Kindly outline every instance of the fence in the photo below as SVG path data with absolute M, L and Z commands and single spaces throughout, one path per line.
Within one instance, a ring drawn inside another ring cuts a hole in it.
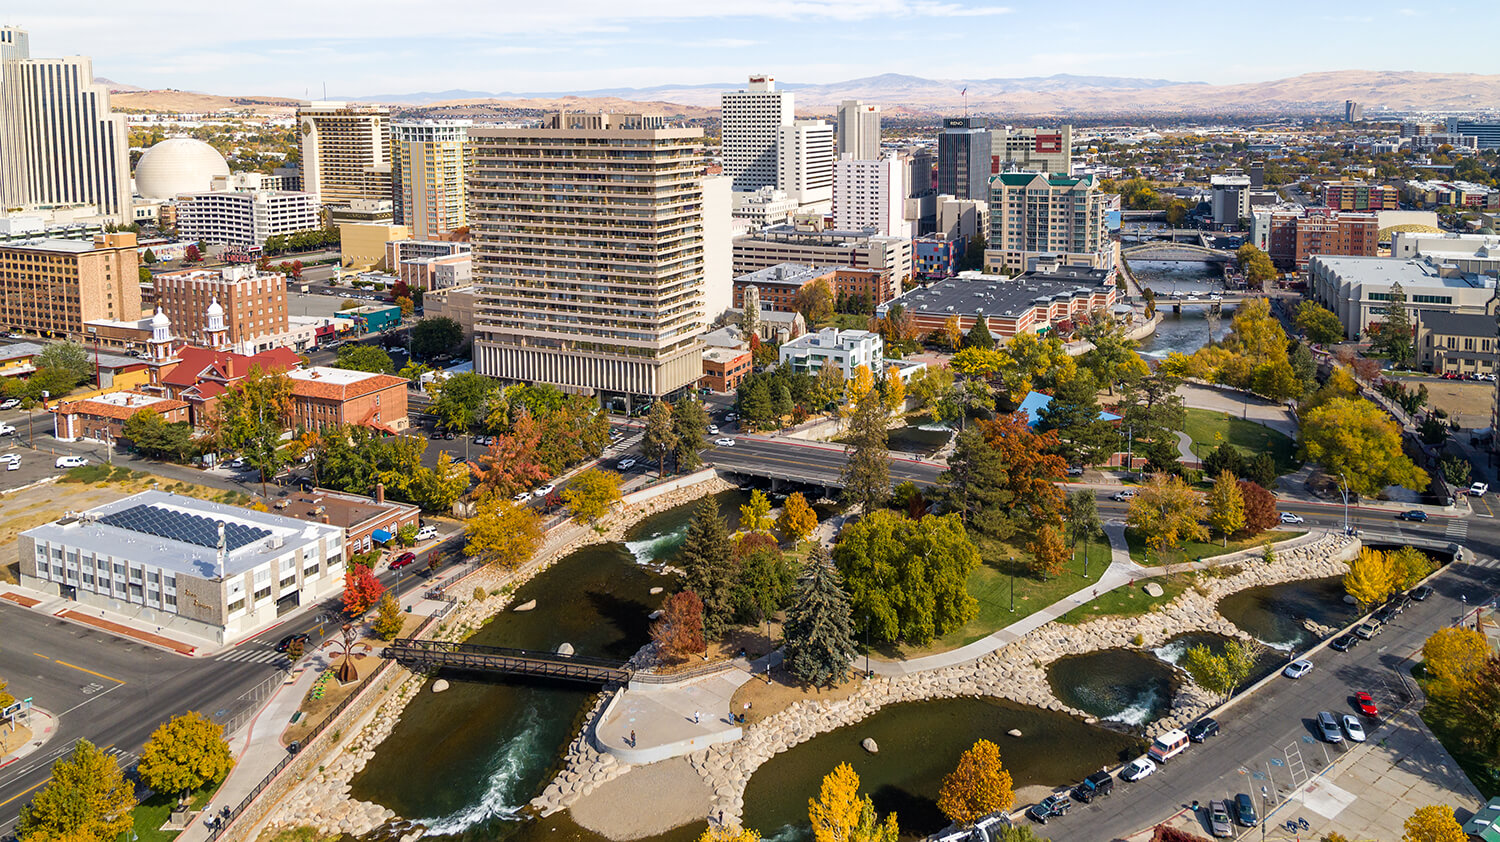
M 251 720 L 258 713 L 262 703 L 279 687 L 285 683 L 289 671 L 282 668 L 262 682 L 239 696 L 236 700 L 236 710 L 222 723 L 225 735 L 232 734 Z

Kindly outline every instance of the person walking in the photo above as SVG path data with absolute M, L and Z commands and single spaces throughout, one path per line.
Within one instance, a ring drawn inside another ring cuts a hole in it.
M 630 744 L 632 748 L 637 747 L 637 741 L 636 732 L 633 728 L 630 732 Z
M 700 712 L 695 710 L 693 720 L 697 725 L 701 720 L 701 716 Z

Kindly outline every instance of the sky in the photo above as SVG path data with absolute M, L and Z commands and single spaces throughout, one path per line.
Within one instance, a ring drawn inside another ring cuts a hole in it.
M 1047 75 L 1058 73 L 1156 78 L 1224 84 L 1272 80 L 1309 72 L 1352 69 L 1500 73 L 1493 50 L 1440 50 L 1455 21 L 1493 20 L 1494 6 L 1486 0 L 1367 0 L 1358 4 L 1271 0 L 1253 4 L 1188 2 L 916 0 L 467 0 L 310 0 L 101 2 L 97 0 L 0 0 L 4 23 L 29 30 L 33 56 L 92 55 L 95 74 L 128 85 L 230 94 L 303 97 L 350 97 L 459 89 L 493 92 L 561 92 L 674 84 L 741 83 L 751 73 L 771 73 L 784 82 L 831 83 L 889 72 L 946 80 Z

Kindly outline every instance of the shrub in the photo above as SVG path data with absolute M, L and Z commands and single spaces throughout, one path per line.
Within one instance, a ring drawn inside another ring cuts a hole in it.
M 484 601 L 488 594 L 482 586 L 476 586 L 473 593 L 473 597 L 475 601 Z

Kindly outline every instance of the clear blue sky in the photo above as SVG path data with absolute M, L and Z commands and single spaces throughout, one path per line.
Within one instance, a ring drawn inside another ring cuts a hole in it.
M 93 55 L 96 74 L 129 85 L 225 93 L 318 97 L 325 82 L 331 95 L 355 96 L 428 90 L 557 91 L 741 81 L 751 72 L 769 72 L 785 82 L 824 83 L 889 72 L 936 78 L 991 78 L 1071 73 L 1230 83 L 1276 79 L 1308 72 L 1344 69 L 1500 73 L 1493 50 L 1450 48 L 1473 40 L 1462 25 L 1497 21 L 1492 3 L 1394 0 L 1331 4 L 1270 0 L 1261 3 L 1137 2 L 1106 0 L 984 2 L 980 0 L 470 0 L 261 0 L 257 2 L 153 2 L 11 0 L 0 6 L 7 23 L 29 29 L 34 56 Z

